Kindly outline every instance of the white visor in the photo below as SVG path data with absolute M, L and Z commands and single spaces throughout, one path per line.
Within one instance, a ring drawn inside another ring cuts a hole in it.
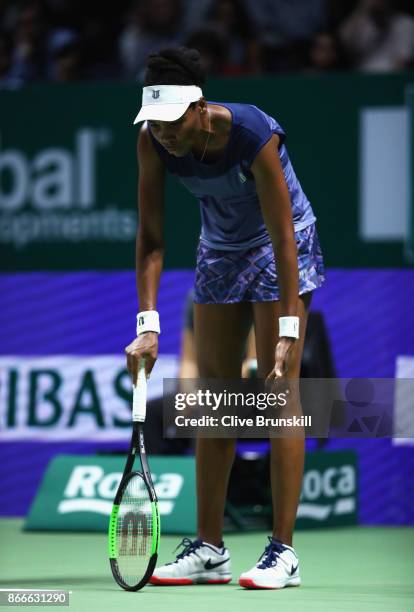
M 172 85 L 151 85 L 143 88 L 142 102 L 142 106 L 134 121 L 134 124 L 144 120 L 165 121 L 176 121 L 185 113 L 191 103 L 199 100 L 203 95 L 201 88 L 196 86 Z

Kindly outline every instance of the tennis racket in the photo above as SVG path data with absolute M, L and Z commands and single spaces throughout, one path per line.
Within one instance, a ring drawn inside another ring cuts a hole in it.
M 133 424 L 131 443 L 123 475 L 115 497 L 109 524 L 109 554 L 111 570 L 115 580 L 124 590 L 133 591 L 141 589 L 149 580 L 154 570 L 157 561 L 160 533 L 160 524 L 158 504 L 147 460 L 144 442 L 143 424 L 145 420 L 146 412 L 147 381 L 145 371 L 145 362 L 141 360 L 138 376 L 137 385 L 133 387 L 132 426 Z M 132 471 L 137 452 L 139 452 L 142 471 Z

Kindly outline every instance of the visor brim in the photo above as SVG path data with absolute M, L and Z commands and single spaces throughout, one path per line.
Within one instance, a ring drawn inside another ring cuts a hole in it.
M 192 102 L 187 103 L 167 104 L 154 104 L 142 106 L 133 123 L 136 124 L 142 121 L 148 120 L 159 121 L 166 121 L 166 122 L 178 120 L 186 111 Z

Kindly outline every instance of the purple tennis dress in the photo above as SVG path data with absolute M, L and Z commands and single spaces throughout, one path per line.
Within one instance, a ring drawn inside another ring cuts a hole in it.
M 280 299 L 277 275 L 277 252 L 276 261 L 269 234 L 264 223 L 251 166 L 260 149 L 276 134 L 280 136 L 279 154 L 290 196 L 298 256 L 299 280 L 299 294 L 318 288 L 324 282 L 324 264 L 315 225 L 316 218 L 296 176 L 289 158 L 285 144 L 285 133 L 276 120 L 253 105 L 234 103 L 210 102 L 227 108 L 232 113 L 232 127 L 227 147 L 219 159 L 211 163 L 197 161 L 191 152 L 183 157 L 176 157 L 168 153 L 153 136 L 153 142 L 157 151 L 169 171 L 177 176 L 192 194 L 199 200 L 202 224 L 197 260 L 194 302 L 200 303 L 231 303 L 243 301 L 258 302 L 273 301 Z

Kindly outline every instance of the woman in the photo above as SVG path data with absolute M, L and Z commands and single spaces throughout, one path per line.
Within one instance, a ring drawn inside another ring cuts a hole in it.
M 163 225 L 165 169 L 175 173 L 200 202 L 202 227 L 197 259 L 194 305 L 194 322 L 198 369 L 201 377 L 240 379 L 243 354 L 253 314 L 259 376 L 298 378 L 312 290 L 323 283 L 323 265 L 312 209 L 295 175 L 284 144 L 285 133 L 276 121 L 254 106 L 205 101 L 201 89 L 204 79 L 197 51 L 185 48 L 165 50 L 149 58 L 143 92 L 143 105 L 134 123 L 145 120 L 138 139 L 139 187 L 139 226 L 137 242 L 137 283 L 141 311 L 138 315 L 137 338 L 126 348 L 128 369 L 135 380 L 140 359 L 145 358 L 148 375 L 157 357 L 159 325 L 156 300 L 163 259 Z M 198 439 L 196 451 L 198 514 L 198 539 L 184 541 L 184 549 L 173 563 L 157 568 L 152 578 L 154 584 L 224 583 L 231 581 L 230 556 L 222 540 L 222 526 L 227 484 L 235 452 L 235 439 Z M 245 587 L 278 588 L 300 584 L 299 565 L 292 541 L 304 463 L 304 441 L 303 436 L 271 439 L 271 481 L 274 510 L 274 531 L 258 563 L 240 577 L 239 583 Z

